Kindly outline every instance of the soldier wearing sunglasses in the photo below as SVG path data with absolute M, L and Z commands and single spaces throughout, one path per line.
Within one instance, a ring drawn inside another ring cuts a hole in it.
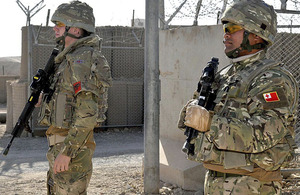
M 49 162 L 49 168 L 47 180 L 47 194 L 64 195 L 71 195 L 87 194 L 87 189 L 92 173 L 92 158 L 96 145 L 94 140 L 93 131 L 94 127 L 105 120 L 105 114 L 107 107 L 107 89 L 111 84 L 111 75 L 110 68 L 105 58 L 101 52 L 101 40 L 95 33 L 95 19 L 93 13 L 93 9 L 85 3 L 78 1 L 71 1 L 73 2 L 61 4 L 52 16 L 51 20 L 55 25 L 53 28 L 60 52 L 55 59 L 55 72 L 50 84 L 50 92 L 42 97 L 43 100 L 36 105 L 41 107 L 39 117 L 39 123 L 49 127 L 46 133 L 48 140 L 49 149 L 47 153 L 47 158 Z
M 212 114 L 205 109 L 197 105 L 197 97 L 189 102 L 181 111 L 178 127 L 184 129 L 187 125 L 201 132 L 193 142 L 195 146 L 195 155 L 188 158 L 202 163 L 207 170 L 204 187 L 205 194 L 229 194 L 233 195 L 272 194 L 281 194 L 281 177 L 280 169 L 293 159 L 296 146 L 294 139 L 294 126 L 296 121 L 299 93 L 299 88 L 295 79 L 280 63 L 266 58 L 266 51 L 274 42 L 276 34 L 276 14 L 273 7 L 260 0 L 241 0 L 236 2 L 225 11 L 222 17 L 224 36 L 225 53 L 233 62 L 217 73 L 213 87 L 216 93 L 215 106 Z M 211 123 L 200 120 L 204 117 L 211 117 Z

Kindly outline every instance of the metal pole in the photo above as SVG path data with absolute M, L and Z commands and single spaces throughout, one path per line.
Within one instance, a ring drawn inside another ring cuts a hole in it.
M 46 23 L 46 27 L 48 27 L 49 23 L 50 13 L 50 9 L 48 9 Z
M 281 0 L 281 8 L 282 10 L 286 10 L 287 2 L 287 0 Z
M 144 194 L 159 194 L 159 179 L 160 181 L 159 172 L 159 112 L 160 92 L 159 69 L 159 33 L 158 24 L 159 0 L 146 0 L 146 15 L 145 42 L 145 46 L 144 89 L 144 157 Z
M 133 10 L 133 15 L 132 20 L 131 27 L 134 27 L 134 22 L 135 16 L 134 18 L 135 10 Z
M 198 18 L 199 14 L 202 4 L 202 0 L 198 0 L 198 2 L 196 8 L 196 13 L 194 19 L 193 26 L 197 26 L 198 24 Z
M 164 29 L 165 23 L 166 22 L 165 19 L 165 11 L 164 0 L 159 0 L 159 12 L 160 26 L 159 25 L 160 29 Z
M 32 76 L 32 27 L 30 23 L 29 24 L 27 27 L 27 31 L 28 29 L 27 33 L 28 37 L 27 42 L 28 45 L 27 50 L 28 48 L 27 55 L 28 59 L 27 63 L 28 69 L 27 86 L 27 93 L 29 98 L 31 93 L 30 89 L 30 85 Z M 30 127 L 32 127 L 32 121 L 30 118 L 29 123 Z
M 30 95 L 30 83 L 32 75 L 32 68 L 31 64 L 32 65 L 31 61 L 32 53 L 32 26 L 30 25 L 28 26 L 27 27 L 27 59 L 28 57 L 27 62 L 27 69 L 28 67 L 27 75 L 28 89 L 27 94 L 28 92 L 28 98 Z
M 221 24 L 221 18 L 226 9 L 228 0 L 224 0 L 223 2 L 223 6 L 221 11 L 222 12 L 218 13 L 217 24 Z

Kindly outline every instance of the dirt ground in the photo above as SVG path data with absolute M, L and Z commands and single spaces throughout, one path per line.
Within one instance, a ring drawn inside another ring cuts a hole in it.
M 93 173 L 88 190 L 88 194 L 94 195 L 103 194 L 142 194 L 143 190 L 142 169 L 143 147 L 143 134 L 141 130 L 126 130 L 124 131 L 115 130 L 96 133 L 95 138 L 97 145 L 93 160 Z M 15 139 L 7 156 L 0 156 L 0 195 L 41 195 L 46 194 L 46 173 L 48 169 L 48 163 L 45 155 L 47 151 L 47 141 L 45 137 L 23 137 Z M 0 125 L 0 149 L 1 153 L 6 146 L 10 139 L 10 135 L 3 134 L 6 125 Z
M 93 173 L 88 190 L 88 194 L 93 195 L 115 194 L 124 195 L 143 194 L 142 162 L 143 158 L 143 133 L 141 129 L 112 129 L 114 130 L 102 131 L 95 134 L 95 138 L 97 145 L 93 160 Z M 48 163 L 45 156 L 47 149 L 47 141 L 45 137 L 23 137 L 15 139 L 11 148 L 7 156 L 0 155 L 0 195 L 41 195 L 46 194 L 46 173 L 48 169 Z M 284 194 L 289 195 L 300 194 L 300 174 L 296 173 L 287 173 L 284 182 Z M 160 194 L 167 195 L 190 195 L 195 194 L 199 195 L 203 194 L 202 192 L 186 191 L 175 185 L 161 182 L 160 190 Z M 10 135 L 5 134 L 5 124 L 0 124 L 0 152 L 2 153 L 10 139 Z M 292 168 L 298 168 L 299 164 L 295 163 Z

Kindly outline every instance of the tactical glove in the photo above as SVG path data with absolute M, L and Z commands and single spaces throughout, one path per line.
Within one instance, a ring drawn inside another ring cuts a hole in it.
M 177 121 L 178 128 L 184 131 L 185 131 L 186 125 L 185 127 L 184 121 L 185 123 L 186 110 L 187 106 L 192 102 L 197 100 L 194 99 L 190 99 L 192 100 L 189 100 L 185 106 L 181 109 L 178 122 Z
M 195 100 L 188 104 L 186 108 L 186 113 L 185 120 L 184 124 L 187 126 L 197 130 L 201 132 L 205 132 L 209 130 L 213 113 L 206 110 L 204 107 L 197 105 L 198 100 Z

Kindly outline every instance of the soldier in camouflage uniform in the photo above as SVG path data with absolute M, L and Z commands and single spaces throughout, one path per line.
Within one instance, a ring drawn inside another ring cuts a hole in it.
M 241 0 L 236 2 L 225 11 L 222 17 L 222 21 L 224 28 L 224 42 L 226 55 L 232 59 L 232 63 L 217 73 L 213 87 L 216 94 L 215 107 L 212 113 L 197 104 L 197 93 L 194 94 L 194 98 L 182 109 L 178 123 L 178 127 L 184 129 L 187 125 L 201 132 L 193 142 L 195 146 L 195 155 L 187 157 L 198 162 L 203 162 L 203 166 L 208 169 L 205 180 L 204 188 L 205 194 L 229 194 L 233 195 L 250 194 L 281 194 L 281 176 L 280 169 L 293 158 L 295 146 L 294 137 L 294 127 L 296 120 L 296 112 L 299 93 L 297 83 L 291 74 L 279 63 L 265 58 L 265 54 L 268 47 L 273 44 L 276 33 L 276 14 L 273 7 L 260 0 Z
M 51 20 L 55 25 L 54 29 L 57 42 L 61 47 L 61 51 L 55 59 L 56 67 L 55 73 L 51 81 L 51 87 L 52 95 L 44 96 L 42 101 L 39 119 L 40 124 L 49 126 L 46 134 L 48 139 L 49 147 L 47 157 L 50 167 L 48 173 L 47 184 L 48 194 L 66 195 L 87 194 L 87 189 L 92 173 L 92 158 L 95 148 L 95 143 L 93 135 L 93 130 L 95 126 L 105 120 L 105 112 L 107 108 L 107 89 L 112 83 L 110 68 L 106 60 L 100 51 L 101 47 L 101 40 L 95 33 L 95 21 L 92 8 L 88 5 L 79 1 L 73 1 L 69 3 L 61 4 L 52 16 Z

